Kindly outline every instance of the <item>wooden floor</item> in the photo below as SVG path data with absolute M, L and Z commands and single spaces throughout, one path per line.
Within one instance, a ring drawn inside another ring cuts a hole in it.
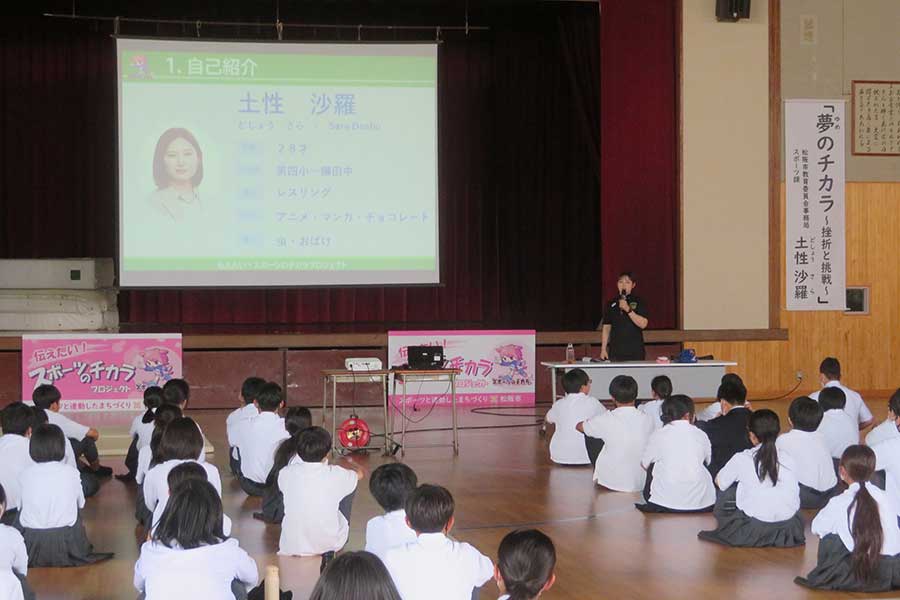
M 868 595 L 810 592 L 792 583 L 794 576 L 805 573 L 814 565 L 818 539 L 808 534 L 809 513 L 807 517 L 807 547 L 798 549 L 726 549 L 696 540 L 697 531 L 714 527 L 712 515 L 668 516 L 643 514 L 632 508 L 638 494 L 613 493 L 594 488 L 589 468 L 554 466 L 549 462 L 547 440 L 540 438 L 535 427 L 474 429 L 461 432 L 461 454 L 455 458 L 449 448 L 410 449 L 404 460 L 417 471 L 420 482 L 440 483 L 453 491 L 457 504 L 455 537 L 473 544 L 494 559 L 500 539 L 515 527 L 538 527 L 554 539 L 559 555 L 557 585 L 543 597 L 550 599 L 598 599 L 769 598 L 788 599 L 891 598 L 900 594 Z M 106 482 L 97 497 L 90 499 L 83 513 L 90 537 L 99 551 L 116 551 L 116 559 L 103 564 L 75 569 L 32 569 L 28 578 L 41 600 L 84 599 L 133 599 L 132 575 L 138 549 L 133 513 L 135 489 L 113 480 Z M 233 534 L 256 559 L 262 571 L 268 563 L 280 565 L 283 587 L 293 590 L 295 599 L 306 600 L 318 576 L 319 559 L 277 557 L 278 527 L 265 525 L 250 518 L 260 501 L 246 498 L 228 472 L 224 435 L 224 411 L 198 412 L 192 413 L 218 451 L 214 459 L 222 475 L 225 510 L 234 521 Z M 366 521 L 379 512 L 364 480 L 354 503 L 348 549 L 362 549 Z M 505 425 L 530 422 L 528 418 L 475 415 L 464 410 L 462 425 Z M 447 432 L 418 433 L 407 441 L 420 443 L 448 441 Z M 438 409 L 416 427 L 443 426 L 449 421 L 447 413 Z M 754 404 L 754 408 L 771 407 L 785 416 L 787 401 Z M 886 413 L 883 399 L 868 401 L 878 419 Z M 374 454 L 361 460 L 373 469 L 387 459 Z M 481 598 L 497 598 L 496 586 L 490 581 L 483 589 Z M 120 471 L 121 460 L 106 461 Z

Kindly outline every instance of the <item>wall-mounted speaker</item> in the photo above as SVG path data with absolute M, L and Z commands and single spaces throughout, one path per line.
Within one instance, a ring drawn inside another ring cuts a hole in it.
M 741 19 L 749 19 L 750 15 L 750 0 L 716 0 L 716 16 L 718 21 L 731 22 L 735 22 Z

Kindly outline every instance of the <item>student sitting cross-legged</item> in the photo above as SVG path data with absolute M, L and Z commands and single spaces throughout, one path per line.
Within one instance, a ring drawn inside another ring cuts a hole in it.
M 590 395 L 591 382 L 585 370 L 575 368 L 566 372 L 563 377 L 563 386 L 567 396 L 556 401 L 545 416 L 545 422 L 555 424 L 555 430 L 550 441 L 550 457 L 553 463 L 571 465 L 585 465 L 592 462 L 585 443 L 585 436 L 575 429 L 577 424 L 607 411 L 598 400 Z
M 390 463 L 379 466 L 370 476 L 369 487 L 372 494 L 385 513 L 369 520 L 366 529 L 366 550 L 382 558 L 388 550 L 416 540 L 416 533 L 408 526 L 405 504 L 409 494 L 416 489 L 418 482 L 415 472 L 408 466 L 402 463 Z
M 807 397 L 798 397 L 789 406 L 789 420 L 792 430 L 779 436 L 776 443 L 779 454 L 790 456 L 796 466 L 799 484 L 801 508 L 808 509 L 821 509 L 834 494 L 839 493 L 837 476 L 833 467 L 832 459 L 824 439 L 818 429 L 823 416 L 822 408 L 819 403 Z
M 651 435 L 641 461 L 642 466 L 647 470 L 647 481 L 644 491 L 644 503 L 634 505 L 643 512 L 711 512 L 716 499 L 715 488 L 707 466 L 711 458 L 711 447 L 707 435 L 692 424 L 694 407 L 692 399 L 684 395 L 673 395 L 662 404 L 662 420 L 666 425 Z
M 712 459 L 709 466 L 710 472 L 714 479 L 720 470 L 732 457 L 738 453 L 751 448 L 751 444 L 747 433 L 748 423 L 752 413 L 747 405 L 747 388 L 734 377 L 724 378 L 717 391 L 717 395 L 721 409 L 721 415 L 711 420 L 703 422 L 698 422 L 697 426 L 706 433 L 710 441 L 712 449 Z
M 275 452 L 282 441 L 288 439 L 290 435 L 285 427 L 284 419 L 277 412 L 284 407 L 284 397 L 281 387 L 277 384 L 270 382 L 261 387 L 254 402 L 259 411 L 258 415 L 240 426 L 235 441 L 240 457 L 240 472 L 238 476 L 241 487 L 248 495 L 263 496 L 266 489 L 266 483 L 274 463 Z
M 795 468 L 789 456 L 779 454 L 776 443 L 780 428 L 778 415 L 769 409 L 753 412 L 749 425 L 752 448 L 734 455 L 720 471 L 715 481 L 722 492 L 716 502 L 714 513 L 717 520 L 717 529 L 710 531 L 702 531 L 697 535 L 700 539 L 730 546 L 762 547 L 766 546 L 785 547 L 799 546 L 805 544 L 804 525 L 800 515 L 799 487 Z
M 129 432 L 131 443 L 126 454 L 125 463 L 128 473 L 115 475 L 117 480 L 125 482 L 134 481 L 138 463 L 140 449 L 149 445 L 154 428 L 155 411 L 161 406 L 164 400 L 163 389 L 157 386 L 150 386 L 143 391 L 143 400 L 146 411 L 133 419 Z
M 818 401 L 823 411 L 823 417 L 817 430 L 821 435 L 828 449 L 833 460 L 833 467 L 836 473 L 840 458 L 847 447 L 858 444 L 860 436 L 857 425 L 849 414 L 844 410 L 846 405 L 846 395 L 840 387 L 826 387 L 820 392 Z
M 894 412 L 894 409 L 900 410 L 900 388 L 893 393 L 888 402 L 888 414 L 884 421 L 872 429 L 865 437 L 865 444 L 870 447 L 874 447 L 882 442 L 896 438 L 900 438 L 900 431 L 897 424 L 900 415 Z
M 154 418 L 154 428 L 149 445 L 142 448 L 139 452 L 138 463 L 135 475 L 135 480 L 138 485 L 136 497 L 135 518 L 148 529 L 152 523 L 152 511 L 147 507 L 144 496 L 144 483 L 146 476 L 150 469 L 163 461 L 159 452 L 160 443 L 164 432 L 169 423 L 184 416 L 179 406 L 171 404 L 164 404 L 155 411 Z M 203 460 L 203 454 L 198 456 L 198 461 Z
M 841 390 L 846 398 L 846 404 L 844 409 L 859 430 L 863 430 L 873 423 L 873 416 L 859 393 L 841 384 L 841 367 L 837 358 L 827 357 L 821 362 L 819 372 L 820 383 L 823 385 L 823 389 L 810 395 L 813 400 L 821 401 L 820 395 L 825 389 L 834 388 Z
M 298 441 L 300 432 L 310 427 L 312 419 L 309 409 L 305 407 L 291 407 L 284 418 L 285 427 L 290 437 L 282 441 L 277 448 L 273 464 L 267 479 L 260 512 L 254 512 L 253 517 L 262 521 L 275 524 L 280 524 L 284 517 L 284 501 L 283 494 L 278 484 L 278 475 L 283 468 L 300 460 L 297 454 Z
M 717 400 L 698 412 L 695 417 L 696 423 L 710 421 L 722 415 L 723 413 L 721 401 L 718 398 Z M 725 384 L 734 385 L 740 387 L 746 387 L 742 379 L 738 374 L 732 373 L 727 373 L 720 379 L 720 384 Z M 745 406 L 749 409 L 749 402 L 745 402 Z
M 230 413 L 226 418 L 226 434 L 229 447 L 230 467 L 232 474 L 236 476 L 241 472 L 239 452 L 237 448 L 237 442 L 240 429 L 247 423 L 258 415 L 259 411 L 255 403 L 260 389 L 267 381 L 258 377 L 252 376 L 245 379 L 241 387 L 240 396 L 241 406 Z
M 672 396 L 673 388 L 670 378 L 664 375 L 655 376 L 651 381 L 651 393 L 652 399 L 641 403 L 637 408 L 652 418 L 655 429 L 660 429 L 663 425 L 662 416 L 662 407 L 665 400 Z

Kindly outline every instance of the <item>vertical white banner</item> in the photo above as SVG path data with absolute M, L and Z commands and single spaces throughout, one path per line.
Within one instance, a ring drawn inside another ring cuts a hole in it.
M 845 310 L 846 263 L 845 254 L 845 100 L 786 100 L 785 105 L 785 153 L 786 217 L 785 260 L 786 310 Z

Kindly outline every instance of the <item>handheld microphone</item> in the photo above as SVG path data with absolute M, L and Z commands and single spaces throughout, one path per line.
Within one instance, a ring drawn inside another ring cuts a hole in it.
M 619 296 L 620 300 L 627 300 L 627 295 L 624 289 L 620 289 L 619 292 L 620 292 Z M 620 313 L 625 314 L 625 311 L 620 308 Z

